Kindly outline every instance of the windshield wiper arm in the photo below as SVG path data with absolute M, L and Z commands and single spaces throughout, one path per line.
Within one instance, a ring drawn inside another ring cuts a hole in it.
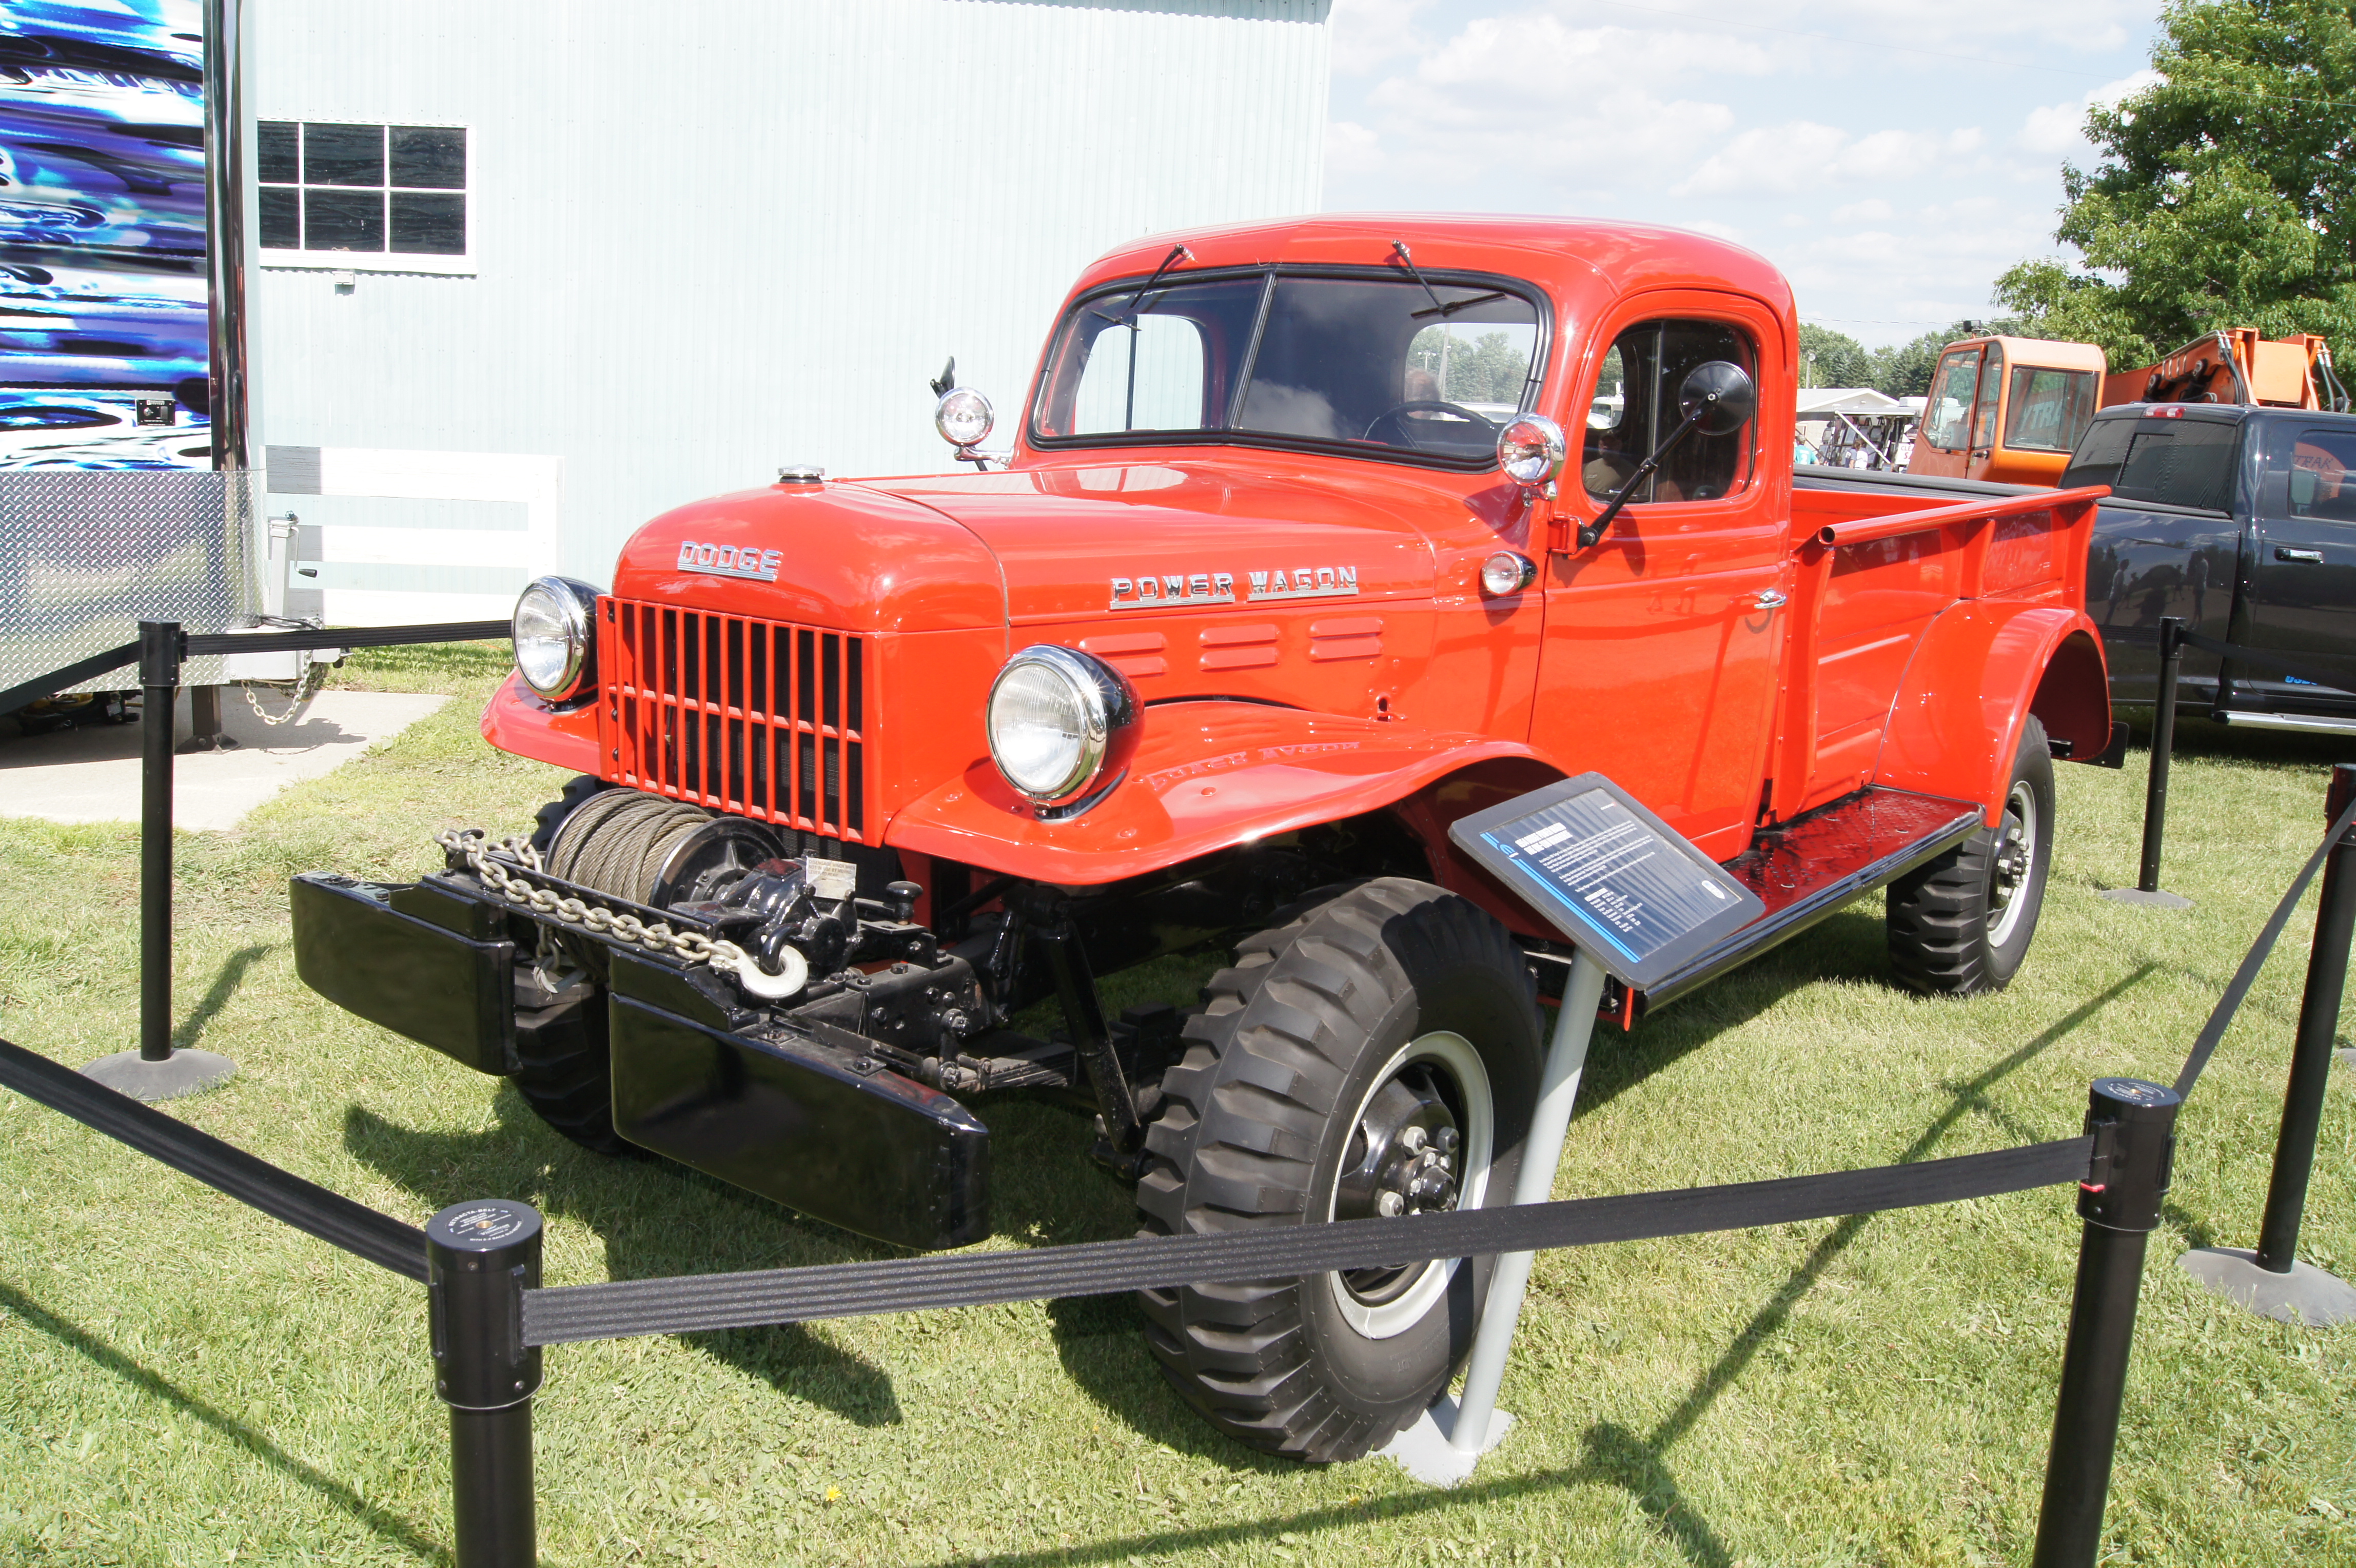
M 1193 260 L 1191 252 L 1183 243 L 1174 246 L 1140 288 L 1124 303 L 1119 315 L 1108 315 L 1099 310 L 1091 309 L 1091 314 L 1117 325 L 1134 326 L 1134 307 L 1180 260 Z
M 1404 242 L 1394 240 L 1392 249 L 1416 283 L 1422 287 L 1432 301 L 1432 309 L 1413 312 L 1409 319 L 1419 319 L 1436 314 L 1446 319 L 1461 309 L 1505 296 L 1505 291 L 1496 290 L 1451 303 L 1441 301 L 1433 287 L 1416 267 L 1408 246 Z
M 1506 291 L 1494 290 L 1478 295 L 1411 313 L 1410 319 L 1419 319 L 1435 315 L 1449 319 L 1456 311 L 1506 297 Z

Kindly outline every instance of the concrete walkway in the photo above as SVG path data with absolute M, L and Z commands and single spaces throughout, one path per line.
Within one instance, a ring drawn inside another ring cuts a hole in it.
M 232 750 L 182 754 L 175 757 L 175 822 L 182 828 L 226 830 L 291 783 L 322 776 L 374 743 L 396 735 L 449 700 L 442 695 L 331 691 L 319 693 L 297 720 L 281 726 L 269 726 L 257 718 L 237 688 L 222 693 L 223 728 L 241 744 Z M 101 725 L 0 740 L 0 817 L 33 817 L 59 822 L 137 822 L 141 813 L 141 728 L 134 725 Z M 176 710 L 176 735 L 184 740 L 190 734 L 186 692 Z M 286 698 L 270 691 L 262 699 L 273 714 L 284 710 Z

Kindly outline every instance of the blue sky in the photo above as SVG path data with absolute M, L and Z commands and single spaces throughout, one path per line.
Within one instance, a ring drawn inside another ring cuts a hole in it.
M 1324 205 L 1330 209 L 1520 210 L 1655 220 L 1720 234 L 1767 255 L 1794 281 L 1802 313 L 1872 344 L 1906 340 L 1959 317 L 1989 316 L 1993 278 L 2023 256 L 2052 254 L 2062 163 L 2093 161 L 2079 131 L 2088 103 L 2132 90 L 2145 73 L 2159 6 L 2155 0 L 1986 0 L 1944 6 L 1834 0 L 1676 0 L 1651 5 L 1590 0 L 1335 0 Z

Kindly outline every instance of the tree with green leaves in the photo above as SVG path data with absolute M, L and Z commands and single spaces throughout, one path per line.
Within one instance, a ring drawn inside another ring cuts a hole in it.
M 2356 7 L 2318 0 L 2170 0 L 2151 59 L 2161 80 L 2115 104 L 2090 110 L 2085 131 L 2103 156 L 2091 172 L 2064 165 L 2065 203 L 2056 237 L 2082 253 L 2083 269 L 2051 260 L 2023 261 L 1997 280 L 1997 298 L 2026 318 L 2036 336 L 2096 343 L 2117 367 L 2147 363 L 2211 329 L 2250 326 L 2271 337 L 2306 330 L 2343 343 L 2356 338 Z
M 1857 338 L 1826 327 L 1805 322 L 1800 325 L 1801 386 L 1811 388 L 1853 388 L 1873 386 L 1873 356 Z

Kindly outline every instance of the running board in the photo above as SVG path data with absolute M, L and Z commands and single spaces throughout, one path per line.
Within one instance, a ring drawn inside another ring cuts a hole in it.
M 1757 835 L 1751 848 L 1725 865 L 1767 905 L 1767 912 L 1633 1002 L 1630 1021 L 1811 928 L 1856 898 L 1885 885 L 1966 840 L 1985 824 L 1982 808 L 1970 802 L 1879 787 L 1845 798 Z
M 2232 726 L 2256 729 L 2313 733 L 2356 734 L 2356 718 L 2351 718 L 2260 712 L 2225 711 L 2212 714 L 2214 721 Z

